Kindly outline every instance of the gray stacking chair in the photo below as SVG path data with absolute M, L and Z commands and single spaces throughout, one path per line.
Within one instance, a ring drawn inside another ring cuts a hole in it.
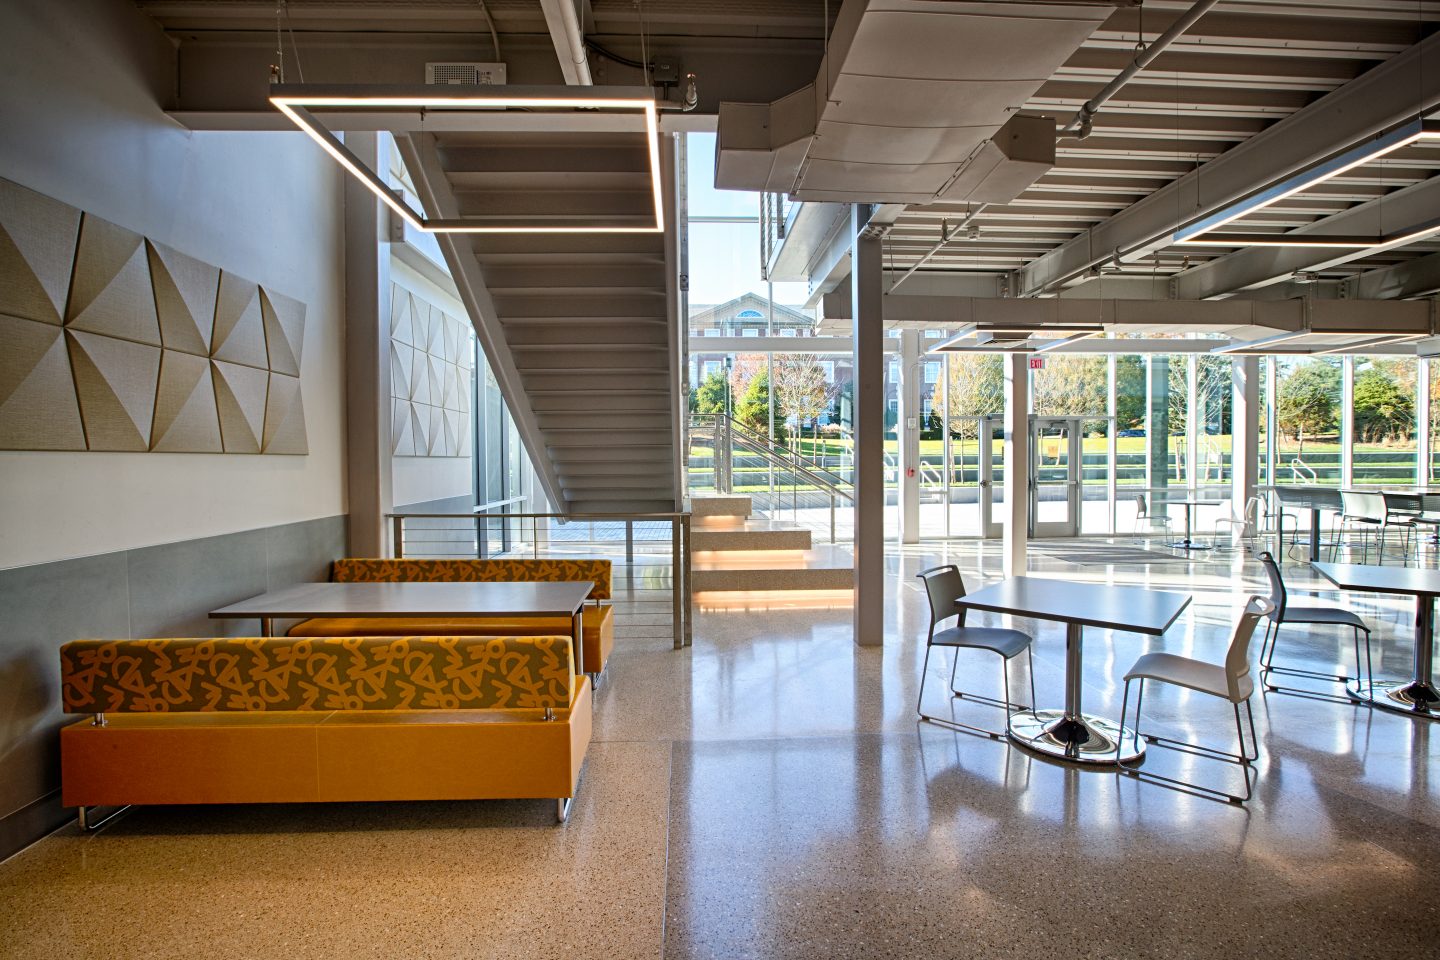
M 1243 797 L 1192 782 L 1167 777 L 1137 768 L 1131 764 L 1121 763 L 1122 770 L 1141 779 L 1160 781 L 1203 793 L 1216 795 L 1236 804 L 1249 800 L 1252 794 L 1250 766 L 1258 757 L 1258 744 L 1250 702 L 1254 687 L 1249 657 L 1250 644 L 1260 617 L 1273 610 L 1270 601 L 1252 595 L 1234 626 L 1224 664 L 1220 665 L 1164 652 L 1149 653 L 1140 657 L 1125 675 L 1121 717 L 1122 729 L 1128 710 L 1128 700 L 1131 681 L 1140 680 L 1133 732 L 1148 743 L 1242 766 L 1244 772 L 1245 792 Z M 1197 744 L 1142 733 L 1139 728 L 1146 680 L 1167 683 L 1228 700 L 1233 708 L 1240 753 L 1233 754 Z M 1240 711 L 1243 702 L 1250 731 L 1250 747 L 1247 751 Z
M 969 627 L 965 625 L 967 611 L 956 607 L 955 602 L 966 593 L 960 572 L 955 565 L 945 565 L 922 571 L 917 575 L 925 584 L 931 613 L 926 652 L 917 702 L 917 712 L 921 718 L 941 725 L 956 726 L 1001 739 L 1007 731 L 996 731 L 926 714 L 922 705 L 930 655 L 935 646 L 948 647 L 954 651 L 950 687 L 953 696 L 1003 708 L 1009 713 L 1033 707 L 1011 703 L 1009 696 L 1008 662 L 1023 651 L 1029 656 L 1031 704 L 1035 702 L 1034 691 L 1032 637 L 1018 630 L 999 628 Z M 960 658 L 959 651 L 964 648 L 988 651 L 1002 657 L 1003 700 L 955 689 L 955 677 Z M 939 625 L 951 617 L 958 618 L 955 626 L 943 628 Z
M 1261 680 L 1270 691 L 1287 691 L 1322 697 L 1327 695 L 1306 688 L 1282 687 L 1272 682 L 1272 674 L 1279 674 L 1346 683 L 1360 680 L 1359 675 L 1363 669 L 1367 679 L 1373 679 L 1370 629 L 1358 615 L 1348 609 L 1325 606 L 1294 606 L 1289 603 L 1287 591 L 1277 564 L 1269 552 L 1263 552 L 1258 556 L 1270 582 L 1270 609 L 1267 613 L 1268 622 L 1260 654 Z M 1357 676 L 1334 675 L 1288 667 L 1274 667 L 1273 661 L 1279 628 L 1286 624 L 1331 625 L 1351 628 L 1353 633 Z M 1362 663 L 1360 649 L 1360 635 L 1363 631 L 1365 641 L 1365 655 Z

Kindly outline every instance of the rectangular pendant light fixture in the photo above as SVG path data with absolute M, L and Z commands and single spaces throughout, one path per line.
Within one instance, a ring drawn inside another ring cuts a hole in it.
M 1440 232 L 1440 224 L 1430 224 L 1406 234 L 1370 237 L 1328 236 L 1317 234 L 1291 234 L 1275 235 L 1215 232 L 1219 228 L 1410 145 L 1422 142 L 1440 142 L 1440 122 L 1427 119 L 1417 119 L 1284 180 L 1265 190 L 1229 205 L 1213 214 L 1175 232 L 1171 242 L 1178 245 L 1308 247 L 1380 250 L 1409 243 Z
M 623 234 L 664 232 L 664 207 L 660 169 L 658 118 L 655 100 L 645 88 L 498 86 L 473 88 L 473 92 L 458 93 L 453 86 L 339 86 L 301 85 L 273 85 L 269 101 L 352 175 L 415 229 L 432 233 Z M 434 219 L 415 209 L 395 190 L 348 149 L 311 111 L 319 109 L 412 112 L 498 110 L 508 108 L 532 110 L 631 111 L 643 122 L 647 139 L 650 181 L 654 207 L 654 223 L 494 225 L 468 218 Z

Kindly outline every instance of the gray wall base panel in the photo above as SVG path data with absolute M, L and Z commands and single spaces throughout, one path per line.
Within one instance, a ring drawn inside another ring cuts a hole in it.
M 0 570 L 0 610 L 5 611 L 5 629 L 0 634 L 0 860 L 45 835 L 66 819 L 59 805 L 59 727 L 73 720 L 62 713 L 58 653 L 60 645 L 77 638 L 254 635 L 260 631 L 258 621 L 210 620 L 208 610 L 293 583 L 329 580 L 330 561 L 347 554 L 347 524 L 344 515 L 52 563 Z

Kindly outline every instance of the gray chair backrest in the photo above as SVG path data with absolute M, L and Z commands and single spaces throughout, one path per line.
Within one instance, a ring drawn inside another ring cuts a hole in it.
M 1230 698 L 1235 703 L 1249 698 L 1254 689 L 1249 652 L 1251 641 L 1260 618 L 1275 609 L 1273 603 L 1260 596 L 1250 596 L 1234 627 L 1225 662 L 1225 669 Z
M 1146 497 L 1142 494 L 1136 494 L 1135 498 L 1138 508 L 1138 518 L 1147 518 L 1148 514 Z
M 1385 500 L 1382 494 L 1354 491 L 1341 491 L 1342 511 L 1345 516 L 1380 521 L 1385 519 L 1386 511 Z
M 939 566 L 922 571 L 917 575 L 925 584 L 931 614 L 928 638 L 933 637 L 936 626 L 942 621 L 952 616 L 958 616 L 960 626 L 964 625 L 966 611 L 956 608 L 955 601 L 965 596 L 965 587 L 958 567 L 952 564 Z
M 1418 516 L 1422 511 L 1422 500 L 1418 494 L 1393 493 L 1386 492 L 1382 494 L 1385 510 L 1387 517 L 1396 517 L 1400 518 Z
M 1287 598 L 1286 589 L 1277 564 L 1269 552 L 1261 552 L 1258 557 L 1266 573 L 1271 587 L 1269 600 L 1272 610 L 1266 611 L 1276 623 L 1283 622 Z

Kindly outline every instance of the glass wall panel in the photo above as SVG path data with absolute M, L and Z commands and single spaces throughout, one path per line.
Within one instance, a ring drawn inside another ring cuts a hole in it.
M 1355 357 L 1352 421 L 1354 441 L 1352 477 L 1356 486 L 1412 486 L 1418 482 L 1418 443 L 1415 404 L 1417 381 L 1417 360 L 1406 357 Z
M 1272 359 L 1276 366 L 1277 461 L 1275 483 L 1299 483 L 1339 486 L 1342 478 L 1340 435 L 1342 396 L 1342 372 L 1339 358 L 1324 357 L 1306 358 L 1279 356 Z
M 1117 355 L 1115 364 L 1116 422 L 1116 460 L 1114 466 L 1116 485 L 1115 523 L 1117 532 L 1127 533 L 1133 530 L 1138 511 L 1138 497 L 1148 497 L 1145 489 L 1148 481 L 1147 410 L 1147 358 L 1143 355 Z
M 1271 485 L 1273 481 L 1270 475 L 1269 437 L 1270 413 L 1270 367 L 1273 362 L 1273 358 L 1262 356 L 1259 360 L 1259 409 L 1255 413 L 1256 420 L 1258 485 L 1262 487 Z
M 979 504 L 981 469 L 980 417 L 985 416 L 999 417 L 1003 412 L 1003 357 L 998 354 L 974 354 L 948 353 L 945 357 L 945 389 L 948 406 L 946 432 L 949 457 L 949 531 L 952 536 L 978 536 L 982 534 Z
M 1440 365 L 1433 360 L 1426 360 L 1422 362 L 1427 371 L 1429 390 L 1429 436 L 1430 462 L 1424 482 L 1428 485 L 1440 482 Z
M 1044 367 L 1030 371 L 1032 412 L 1040 416 L 1087 416 L 1095 418 L 1076 424 L 1082 435 L 1080 533 L 1109 533 L 1110 511 L 1108 496 L 1108 431 L 1109 362 L 1105 355 L 1049 355 L 1043 357 Z

